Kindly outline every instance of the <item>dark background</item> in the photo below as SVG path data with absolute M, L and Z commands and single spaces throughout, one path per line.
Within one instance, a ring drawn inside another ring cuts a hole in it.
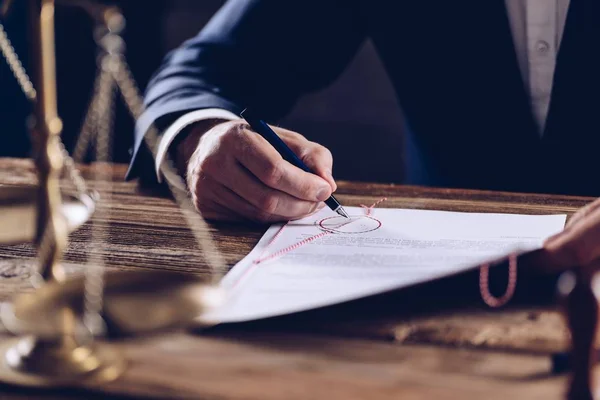
M 300 100 L 293 112 L 280 122 L 283 127 L 296 130 L 310 138 L 327 146 L 334 154 L 334 174 L 337 178 L 367 181 L 401 182 L 403 174 L 402 149 L 402 117 L 387 77 L 370 43 L 366 42 L 362 49 L 345 72 L 332 86 L 321 92 L 308 95 Z M 121 7 L 127 19 L 127 29 L 124 36 L 127 43 L 127 58 L 136 79 L 143 89 L 166 52 L 197 33 L 224 2 L 220 0 L 120 0 L 112 3 Z M 68 148 L 72 147 L 91 94 L 95 70 L 96 51 L 93 40 L 93 23 L 82 10 L 59 5 L 56 16 L 57 72 L 59 99 L 59 111 L 65 126 L 63 138 Z M 15 6 L 4 23 L 20 55 L 27 65 L 27 45 L 25 23 L 25 0 L 15 0 Z M 133 122 L 123 107 L 119 105 L 117 113 L 114 159 L 127 163 L 133 138 Z M 12 136 L 14 143 L 18 141 L 15 132 L 20 132 L 22 115 L 11 110 L 25 98 L 17 95 L 7 97 L 10 90 L 2 90 L 6 95 L 0 99 L 3 136 Z M 11 88 L 10 76 L 5 63 L 0 61 L 0 88 Z

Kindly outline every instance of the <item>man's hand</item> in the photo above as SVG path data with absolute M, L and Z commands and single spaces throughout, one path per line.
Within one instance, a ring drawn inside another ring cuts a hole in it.
M 548 239 L 544 246 L 545 249 L 542 264 L 546 269 L 559 271 L 574 267 L 591 268 L 600 267 L 600 199 L 597 200 L 580 209 L 569 221 L 566 226 L 564 231 Z
M 198 124 L 178 146 L 176 153 L 180 167 L 185 164 L 186 178 L 193 202 L 200 213 L 207 219 L 230 220 L 251 220 L 264 223 L 301 218 L 317 211 L 324 206 L 322 202 L 328 198 L 337 187 L 332 176 L 332 155 L 325 147 L 309 141 L 300 134 L 279 128 L 273 128 L 282 139 L 316 174 L 307 173 L 284 160 L 278 152 L 260 135 L 252 131 L 244 121 L 240 120 L 216 124 L 208 130 L 206 125 Z

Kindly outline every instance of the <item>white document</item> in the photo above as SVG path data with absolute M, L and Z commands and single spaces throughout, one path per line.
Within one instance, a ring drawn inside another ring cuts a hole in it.
M 353 220 L 349 223 L 326 208 L 313 216 L 287 224 L 281 231 L 281 224 L 271 226 L 250 254 L 235 266 L 223 279 L 222 284 L 230 293 L 224 306 L 202 319 L 214 322 L 238 322 L 270 317 L 322 307 L 410 286 L 475 268 L 484 263 L 501 259 L 512 253 L 522 253 L 540 248 L 546 238 L 563 230 L 567 215 L 520 215 L 375 208 L 369 217 L 365 208 L 346 207 Z M 282 254 L 277 253 L 308 239 L 315 239 Z

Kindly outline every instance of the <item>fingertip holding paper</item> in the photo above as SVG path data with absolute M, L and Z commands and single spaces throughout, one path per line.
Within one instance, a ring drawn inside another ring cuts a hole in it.
M 407 287 L 473 269 L 513 254 L 519 254 L 541 248 L 546 238 L 564 229 L 566 215 L 528 215 L 454 212 L 404 209 L 346 207 L 346 211 L 354 218 L 344 224 L 338 224 L 330 210 L 325 209 L 312 216 L 282 225 L 277 224 L 270 227 L 253 250 L 228 273 L 221 284 L 230 291 L 230 298 L 222 308 L 205 318 L 223 323 L 255 320 L 319 308 Z

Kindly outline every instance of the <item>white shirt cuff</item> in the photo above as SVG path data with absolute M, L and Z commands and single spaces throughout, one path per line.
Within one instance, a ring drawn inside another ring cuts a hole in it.
M 163 170 L 163 165 L 166 160 L 166 156 L 170 146 L 178 134 L 190 125 L 196 122 L 208 119 L 221 119 L 226 121 L 239 119 L 240 117 L 229 111 L 223 109 L 213 108 L 193 111 L 185 114 L 179 118 L 171 125 L 167 128 L 158 143 L 155 162 L 155 168 L 158 182 L 162 182 L 162 175 L 172 184 L 179 189 L 186 190 L 180 186 L 181 179 L 175 179 L 169 175 L 173 173 L 167 170 Z

